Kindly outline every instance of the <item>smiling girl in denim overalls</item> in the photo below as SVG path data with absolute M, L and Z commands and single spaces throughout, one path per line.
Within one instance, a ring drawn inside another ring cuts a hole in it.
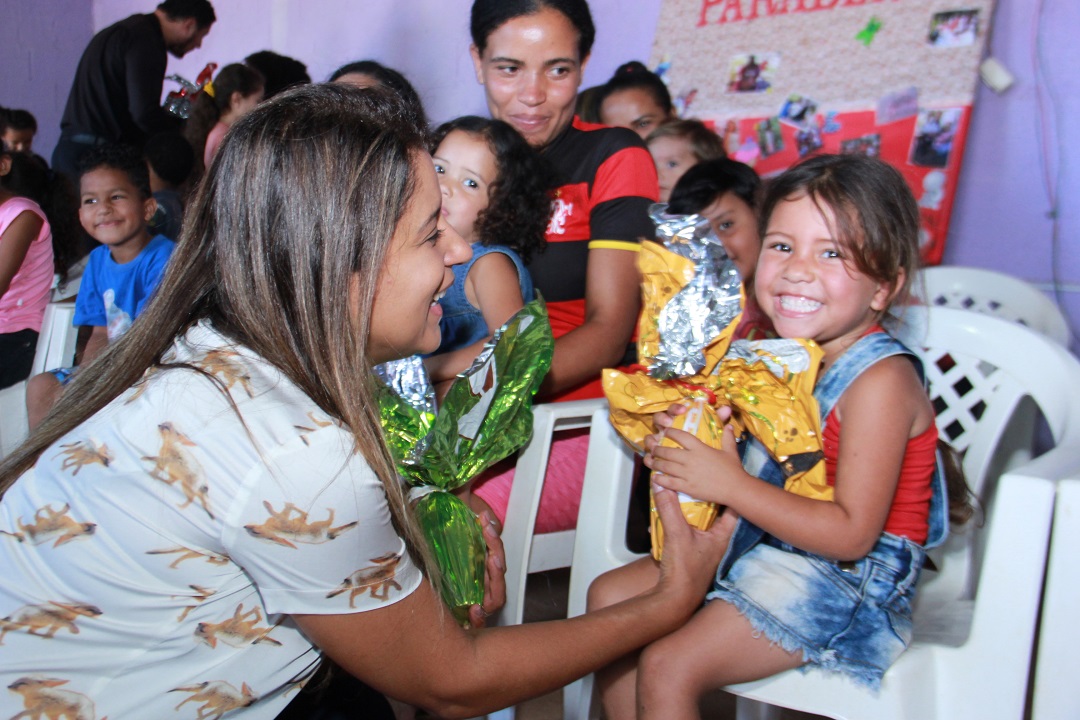
M 670 428 L 672 415 L 686 411 L 679 406 L 655 417 L 658 428 L 682 447 L 659 447 L 659 433 L 646 440 L 646 464 L 654 470 L 653 482 L 726 507 L 742 519 L 705 605 L 684 627 L 598 675 L 607 717 L 697 717 L 699 698 L 708 690 L 808 665 L 839 671 L 872 688 L 912 639 L 911 602 L 927 548 L 942 542 L 947 527 L 944 480 L 936 470 L 937 431 L 918 362 L 909 350 L 885 332 L 880 324 L 892 304 L 906 300 L 918 259 L 919 210 L 901 175 L 883 162 L 859 156 L 817 156 L 788 171 L 771 184 L 762 209 L 763 245 L 756 273 L 756 299 L 782 338 L 813 338 L 825 353 L 815 393 L 823 423 L 823 444 L 828 479 L 836 494 L 831 502 L 785 493 L 779 469 L 753 440 L 740 460 L 733 431 L 726 428 L 721 449 L 710 448 L 687 433 Z M 655 576 L 656 564 L 649 557 L 599 578 L 590 591 L 590 608 L 607 605 L 633 594 L 645 577 Z

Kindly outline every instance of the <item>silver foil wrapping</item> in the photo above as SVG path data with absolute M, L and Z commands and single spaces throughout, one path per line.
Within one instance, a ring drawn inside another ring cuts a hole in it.
M 642 359 L 651 376 L 662 379 L 693 376 L 705 366 L 704 350 L 741 311 L 740 296 L 741 276 L 706 218 L 698 214 L 674 215 L 666 213 L 667 204 L 657 203 L 650 207 L 649 213 L 656 227 L 656 237 L 668 250 L 694 262 L 696 272 L 692 280 L 665 305 L 658 319 L 660 342 L 656 357 Z

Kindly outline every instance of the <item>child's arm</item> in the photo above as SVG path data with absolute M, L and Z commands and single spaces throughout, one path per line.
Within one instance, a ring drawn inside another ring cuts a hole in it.
M 24 211 L 17 216 L 0 235 L 0 297 L 8 291 L 11 282 L 22 265 L 31 244 L 41 231 L 43 224 L 42 219 L 30 211 Z
M 472 266 L 466 279 L 466 292 L 470 302 L 480 309 L 489 330 L 488 336 L 466 347 L 428 357 L 424 360 L 433 384 L 453 379 L 458 374 L 468 369 L 497 329 L 524 306 L 520 288 L 518 272 L 513 262 L 503 252 L 491 252 L 477 260 Z
M 80 365 L 84 365 L 90 362 L 108 346 L 108 339 L 107 328 L 103 326 L 93 326 L 91 334 L 86 343 L 81 356 Z
M 722 450 L 711 449 L 687 433 L 668 429 L 665 434 L 682 448 L 657 448 L 656 435 L 649 439 L 646 464 L 664 475 L 653 479 L 658 484 L 731 507 L 742 516 L 782 540 L 807 551 L 843 561 L 864 557 L 881 535 L 895 491 L 908 439 L 928 428 L 933 412 L 910 362 L 901 356 L 880 361 L 862 374 L 839 400 L 837 411 L 842 423 L 834 500 L 830 502 L 803 498 L 756 479 L 743 471 L 736 452 L 732 429 L 725 429 Z

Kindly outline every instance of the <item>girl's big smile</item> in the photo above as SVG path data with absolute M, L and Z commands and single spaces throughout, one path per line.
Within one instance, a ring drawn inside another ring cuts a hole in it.
M 825 352 L 825 363 L 829 364 L 869 329 L 888 306 L 892 287 L 860 272 L 846 256 L 846 250 L 835 237 L 835 216 L 829 207 L 817 204 L 810 196 L 802 195 L 779 202 L 770 217 L 755 275 L 755 285 L 758 302 L 780 336 L 787 338 L 805 338 L 815 340 Z

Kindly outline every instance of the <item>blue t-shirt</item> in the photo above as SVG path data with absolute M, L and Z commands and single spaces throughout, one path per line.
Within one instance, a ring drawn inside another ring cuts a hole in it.
M 488 328 L 481 311 L 470 304 L 465 291 L 465 282 L 469 272 L 476 261 L 488 253 L 496 252 L 506 255 L 514 264 L 518 272 L 519 284 L 524 302 L 528 303 L 535 297 L 531 275 L 516 252 L 506 246 L 496 245 L 486 246 L 474 242 L 471 246 L 473 253 L 472 259 L 468 262 L 452 267 L 455 278 L 452 285 L 440 301 L 443 311 L 443 317 L 440 322 L 441 344 L 434 354 L 444 353 L 468 346 L 489 335 L 495 328 Z
M 73 325 L 103 326 L 107 328 L 109 342 L 115 341 L 130 327 L 132 320 L 140 314 L 151 294 L 159 283 L 175 243 L 159 234 L 131 261 L 125 264 L 115 263 L 107 246 L 100 246 L 91 251 L 76 300 Z

